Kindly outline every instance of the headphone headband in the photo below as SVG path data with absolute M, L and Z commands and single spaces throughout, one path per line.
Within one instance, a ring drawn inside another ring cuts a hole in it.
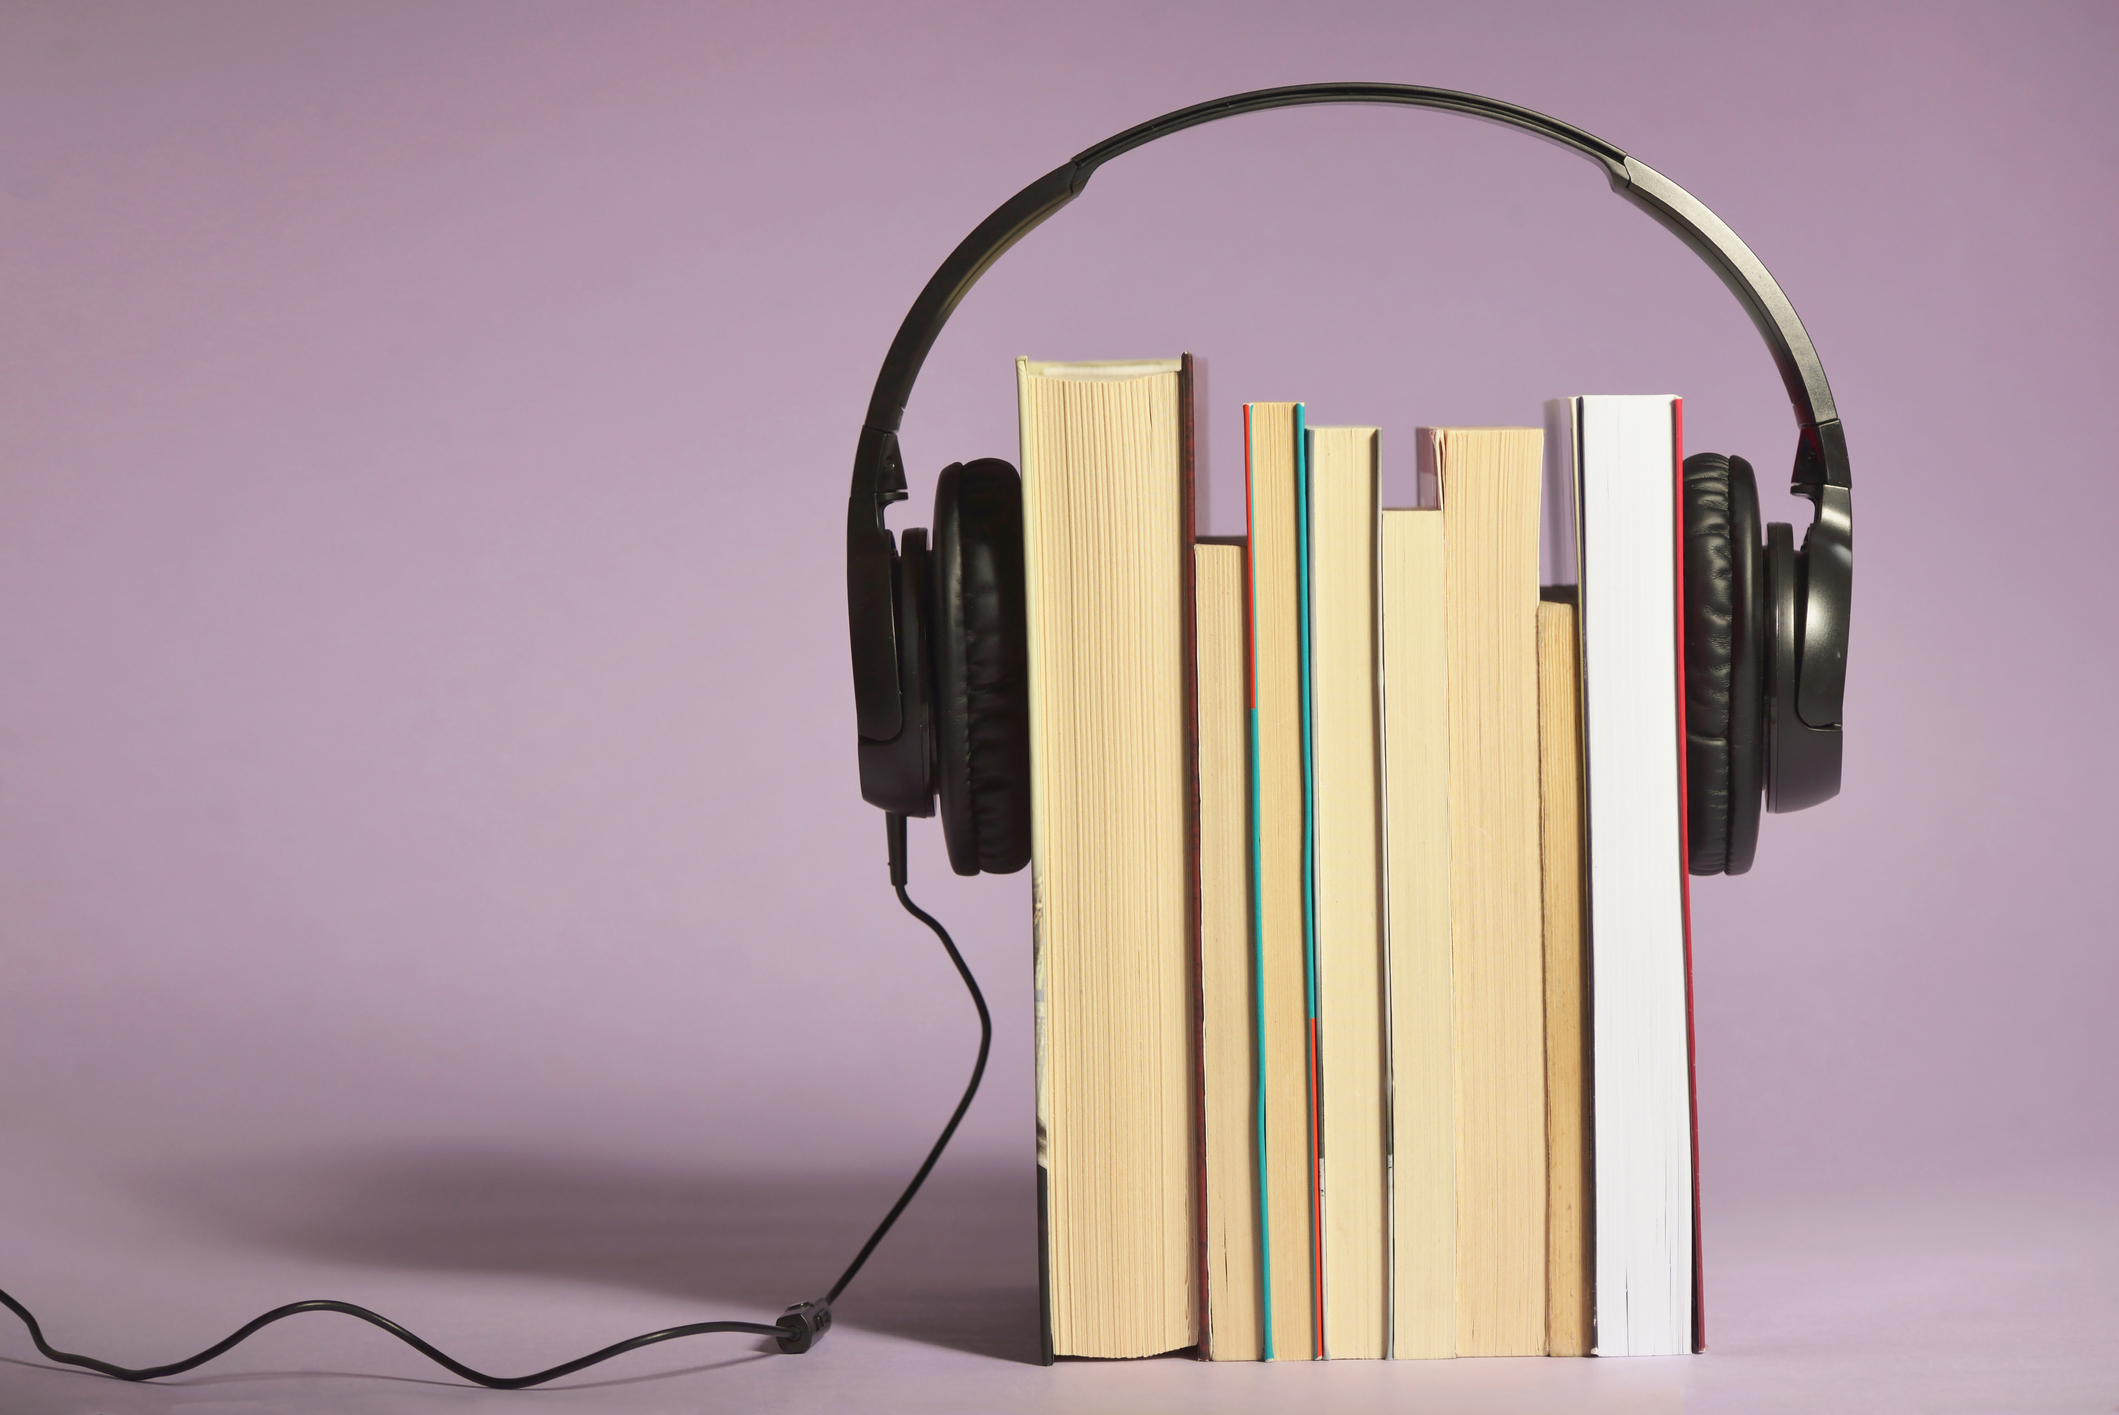
M 1075 156 L 1074 165 L 1090 170 L 1119 155 L 1183 129 L 1230 116 L 1278 108 L 1322 104 L 1382 104 L 1419 107 L 1455 112 L 1515 127 L 1567 147 L 1603 164 L 1614 176 L 1621 176 L 1626 153 L 1590 133 L 1530 109 L 1480 95 L 1421 86 L 1351 82 L 1288 86 L 1247 92 L 1198 104 L 1144 122 Z
M 1851 577 L 1851 476 L 1845 437 L 1821 362 L 1793 306 L 1761 261 L 1726 223 L 1684 189 L 1607 141 L 1533 110 L 1485 97 L 1446 89 L 1379 83 L 1332 83 L 1257 90 L 1178 109 L 1092 146 L 1008 199 L 959 244 L 927 283 L 902 323 L 880 370 L 857 447 L 848 512 L 848 593 L 857 707 L 861 738 L 878 743 L 895 738 L 904 724 L 893 593 L 894 542 L 883 515 L 888 505 L 907 494 L 896 434 L 924 359 L 955 308 L 987 269 L 1014 244 L 1079 194 L 1100 164 L 1189 127 L 1244 113 L 1315 104 L 1364 103 L 1436 109 L 1500 123 L 1566 147 L 1602 166 L 1614 190 L 1676 234 L 1715 271 L 1749 313 L 1780 371 L 1800 430 L 1790 489 L 1816 505 L 1799 564 L 1803 583 L 1793 611 L 1794 692 L 1781 685 L 1790 711 L 1768 786 L 1771 809 L 1799 809 L 1837 792 Z
M 1608 141 L 1534 110 L 1478 95 L 1429 87 L 1374 83 L 1331 83 L 1258 90 L 1201 103 L 1160 116 L 1086 149 L 1010 198 L 961 242 L 926 285 L 902 324 L 879 373 L 864 425 L 877 433 L 896 432 L 926 354 L 958 304 L 999 256 L 1081 192 L 1097 168 L 1111 159 L 1181 130 L 1240 114 L 1315 104 L 1384 104 L 1454 112 L 1512 127 L 1575 151 L 1603 166 L 1614 190 L 1653 216 L 1702 257 L 1744 305 L 1775 358 L 1803 436 L 1793 480 L 1799 487 L 1850 486 L 1850 469 L 1833 397 L 1812 342 L 1789 300 L 1764 265 L 1728 225 L 1684 189 Z

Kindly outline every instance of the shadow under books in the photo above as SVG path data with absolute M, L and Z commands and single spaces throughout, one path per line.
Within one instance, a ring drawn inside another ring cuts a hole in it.
M 909 1176 L 743 1176 L 607 1163 L 581 1157 L 470 1148 L 422 1148 L 192 1169 L 162 1177 L 155 1196 L 230 1238 L 281 1253 L 378 1268 L 515 1275 L 606 1283 L 677 1298 L 669 1323 L 688 1321 L 684 1300 L 753 1308 L 767 1322 L 786 1305 L 827 1291 Z M 945 1161 L 866 1265 L 835 1309 L 840 1324 L 997 1359 L 1035 1363 L 1039 1353 L 1033 1168 L 970 1164 L 954 1169 Z

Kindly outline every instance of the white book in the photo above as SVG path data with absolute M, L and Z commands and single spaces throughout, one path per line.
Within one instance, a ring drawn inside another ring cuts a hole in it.
M 1586 795 L 1588 941 L 1591 985 L 1595 1348 L 1598 1355 L 1670 1355 L 1695 1350 L 1695 1204 L 1682 761 L 1679 521 L 1681 402 L 1672 396 L 1591 396 L 1554 408 L 1553 424 L 1572 444 L 1554 460 L 1575 512 L 1574 549 L 1579 582 Z

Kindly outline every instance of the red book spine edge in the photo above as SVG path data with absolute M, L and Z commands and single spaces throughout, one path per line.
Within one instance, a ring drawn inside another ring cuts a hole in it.
M 1678 710 L 1677 748 L 1681 814 L 1679 871 L 1681 887 L 1692 1202 L 1692 1349 L 1696 1354 L 1705 1350 L 1701 1237 L 1697 1086 L 1692 943 L 1687 845 L 1689 841 L 1689 786 L 1686 769 L 1687 727 L 1683 667 L 1685 661 L 1684 526 L 1685 484 L 1683 470 L 1684 452 L 1682 398 L 1673 398 L 1673 472 L 1676 491 L 1674 525 L 1677 580 Z
M 1265 1100 L 1260 892 L 1258 859 L 1259 821 L 1259 784 L 1257 778 L 1257 687 L 1255 566 L 1253 562 L 1256 522 L 1252 459 L 1252 408 L 1247 402 L 1242 407 L 1244 491 L 1246 522 L 1243 557 L 1244 667 L 1247 797 L 1246 847 L 1249 895 L 1252 989 L 1252 1017 L 1255 1063 L 1251 1120 L 1256 1169 L 1255 1224 L 1259 1248 L 1260 1328 L 1260 1360 L 1274 1360 L 1269 1199 L 1269 1178 L 1265 1156 L 1264 1113 Z

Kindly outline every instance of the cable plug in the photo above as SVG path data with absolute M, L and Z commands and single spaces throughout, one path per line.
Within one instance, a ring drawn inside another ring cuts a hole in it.
M 785 1333 L 775 1338 L 780 1352 L 784 1354 L 799 1354 L 809 1351 L 828 1331 L 833 1323 L 829 1302 L 820 1300 L 815 1302 L 804 1302 L 788 1307 L 775 1324 Z
M 906 817 L 900 813 L 886 813 L 886 819 L 890 880 L 893 887 L 902 888 L 908 883 L 907 842 Z

